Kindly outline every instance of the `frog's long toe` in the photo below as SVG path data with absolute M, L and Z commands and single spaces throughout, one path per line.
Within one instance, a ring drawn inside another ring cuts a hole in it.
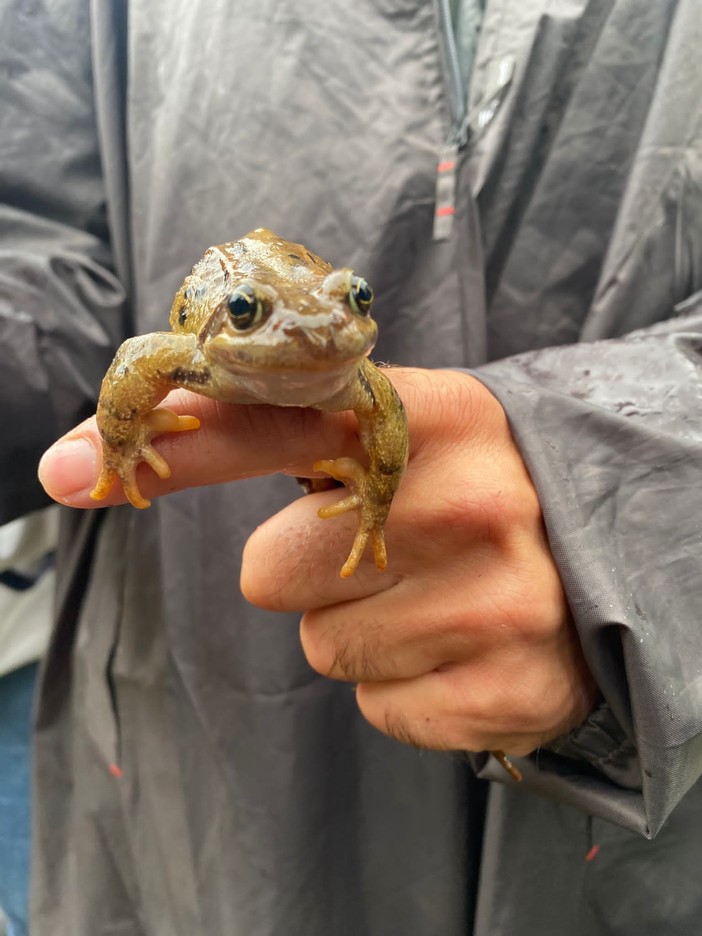
M 376 568 L 382 571 L 387 567 L 387 554 L 385 542 L 384 531 L 383 527 L 374 527 L 371 531 L 373 545 L 374 559 Z
M 171 470 L 165 458 L 150 444 L 150 440 L 154 437 L 161 434 L 194 430 L 200 428 L 200 422 L 197 417 L 186 415 L 182 417 L 167 407 L 157 407 L 145 416 L 143 423 L 144 427 L 144 441 L 139 452 L 139 461 L 144 461 L 150 466 L 160 479 L 165 480 L 171 476 Z M 139 493 L 134 480 L 132 491 L 136 491 L 139 500 L 144 501 Z M 134 506 L 140 506 L 132 499 L 125 486 L 125 492 Z M 151 502 L 145 502 L 147 507 Z
M 337 516 L 356 509 L 362 505 L 362 499 L 358 494 L 353 494 L 333 504 L 323 507 L 318 510 L 318 516 L 325 519 Z
M 317 461 L 313 465 L 313 470 L 324 472 L 342 483 L 353 482 L 348 486 L 353 489 L 354 484 L 360 484 L 365 478 L 367 473 L 365 468 L 355 459 L 348 457 L 342 457 L 335 459 L 326 459 Z
M 103 500 L 108 494 L 112 487 L 113 482 L 117 475 L 115 471 L 109 467 L 103 467 L 97 483 L 90 493 L 91 500 Z
M 166 407 L 156 407 L 144 417 L 144 423 L 148 428 L 152 437 L 165 433 L 187 431 L 200 428 L 200 420 L 196 417 L 188 415 L 181 416 L 177 414 L 172 410 Z
M 143 447 L 141 454 L 142 459 L 152 468 L 159 478 L 164 479 L 170 478 L 171 470 L 166 460 L 154 447 L 149 444 Z
M 151 501 L 143 497 L 139 489 L 136 479 L 136 471 L 137 463 L 125 474 L 120 476 L 124 492 L 132 505 L 139 509 L 145 509 L 150 507 Z
M 360 526 L 358 530 L 350 553 L 341 570 L 341 577 L 346 578 L 352 576 L 358 566 L 366 547 L 369 536 L 369 531 Z

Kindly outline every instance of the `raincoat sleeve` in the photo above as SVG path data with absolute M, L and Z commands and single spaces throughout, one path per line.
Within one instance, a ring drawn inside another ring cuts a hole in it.
M 670 320 L 619 338 L 541 350 L 514 356 L 479 369 L 475 375 L 500 399 L 541 500 L 548 536 L 586 657 L 602 693 L 602 702 L 581 728 L 525 761 L 525 785 L 652 837 L 669 814 L 702 773 L 702 397 L 702 296 L 701 292 L 678 307 Z M 484 774 L 499 779 L 499 769 L 487 762 Z
M 94 410 L 99 384 L 123 329 L 124 292 L 112 272 L 91 80 L 88 3 L 14 7 L 0 17 L 0 196 L 0 344 L 4 361 L 0 373 L 0 397 L 3 406 L 0 436 L 0 524 L 48 503 L 35 476 L 40 453 L 58 436 Z

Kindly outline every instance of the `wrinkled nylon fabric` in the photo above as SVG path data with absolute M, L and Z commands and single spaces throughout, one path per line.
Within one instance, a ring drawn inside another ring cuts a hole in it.
M 542 500 L 547 529 L 587 657 L 604 695 L 603 721 L 524 761 L 525 784 L 515 789 L 478 779 L 464 758 L 410 751 L 373 732 L 356 713 L 352 691 L 311 674 L 298 647 L 296 619 L 252 609 L 238 594 L 238 569 L 242 546 L 255 525 L 296 495 L 291 481 L 264 479 L 174 494 L 142 514 L 127 508 L 63 516 L 57 619 L 37 716 L 35 856 L 32 933 L 36 936 L 131 936 L 468 934 L 689 934 L 702 910 L 690 869 L 699 867 L 700 773 L 699 612 L 700 308 L 690 296 L 701 289 L 700 18 L 695 2 L 491 0 L 485 12 L 470 89 L 470 114 L 490 95 L 500 62 L 514 61 L 512 84 L 489 126 L 474 126 L 460 161 L 453 237 L 431 242 L 436 155 L 452 132 L 444 47 L 435 5 L 414 0 L 310 0 L 303 9 L 263 0 L 133 4 L 60 0 L 47 5 L 0 2 L 0 55 L 7 78 L 0 93 L 0 339 L 9 349 L 0 390 L 21 422 L 0 437 L 1 521 L 43 504 L 30 468 L 51 438 L 92 410 L 102 373 L 116 344 L 129 334 L 163 328 L 172 293 L 202 249 L 263 224 L 361 272 L 374 284 L 381 338 L 375 359 L 409 364 L 471 368 L 501 400 Z M 482 777 L 503 780 L 492 762 L 475 758 Z

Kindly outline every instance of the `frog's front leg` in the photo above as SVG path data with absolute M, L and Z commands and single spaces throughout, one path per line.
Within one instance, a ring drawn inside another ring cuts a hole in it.
M 102 440 L 103 458 L 102 472 L 90 496 L 98 501 L 106 497 L 116 476 L 120 479 L 127 497 L 135 507 L 146 508 L 151 503 L 141 495 L 136 480 L 136 471 L 140 462 L 146 461 L 161 479 L 170 476 L 170 469 L 165 459 L 151 446 L 151 440 L 161 433 L 197 429 L 200 423 L 195 416 L 179 416 L 169 409 L 157 406 L 171 388 L 182 387 L 198 390 L 209 380 L 209 368 L 199 349 L 194 334 L 155 333 L 129 339 L 121 345 L 103 381 L 97 409 L 97 422 Z
M 403 405 L 392 384 L 382 371 L 368 360 L 362 360 L 355 382 L 332 404 L 332 408 L 353 409 L 359 421 L 360 439 L 369 459 L 368 470 L 354 459 L 345 457 L 315 462 L 314 471 L 323 471 L 345 484 L 350 493 L 340 501 L 317 511 L 320 517 L 329 518 L 351 510 L 358 511 L 359 525 L 351 551 L 341 571 L 342 578 L 353 574 L 359 563 L 369 539 L 372 541 L 376 567 L 381 570 L 387 566 L 384 527 L 394 495 L 399 485 L 408 458 L 408 432 L 406 416 Z

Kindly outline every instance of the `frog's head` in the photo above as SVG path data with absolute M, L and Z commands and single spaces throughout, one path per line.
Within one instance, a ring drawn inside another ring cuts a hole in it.
M 346 373 L 373 349 L 378 329 L 370 314 L 374 294 L 368 282 L 348 268 L 335 269 L 300 245 L 288 242 L 264 229 L 257 229 L 239 241 L 211 248 L 193 269 L 176 296 L 170 317 L 173 330 L 195 332 L 212 368 L 261 376 L 268 373 L 297 375 L 298 378 Z

